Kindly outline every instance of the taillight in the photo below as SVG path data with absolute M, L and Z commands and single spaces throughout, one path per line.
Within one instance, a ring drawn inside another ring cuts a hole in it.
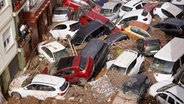
M 59 96 L 62 96 L 66 93 L 58 93 Z
M 144 41 L 144 50 L 146 47 L 146 41 Z
M 145 21 L 147 21 L 147 18 L 142 19 Z

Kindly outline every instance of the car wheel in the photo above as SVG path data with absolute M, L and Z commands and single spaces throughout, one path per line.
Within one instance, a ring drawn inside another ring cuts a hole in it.
M 12 96 L 12 98 L 16 99 L 20 99 L 21 97 L 21 95 L 17 92 L 13 92 L 11 96 Z
M 87 83 L 87 79 L 83 78 L 79 78 L 79 84 L 84 85 Z

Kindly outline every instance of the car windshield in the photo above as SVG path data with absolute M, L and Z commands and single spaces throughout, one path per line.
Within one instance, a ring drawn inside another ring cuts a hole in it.
M 42 47 L 41 49 L 51 58 L 53 58 L 53 55 L 51 51 L 46 47 Z
M 114 64 L 109 68 L 111 69 L 115 69 L 124 73 L 126 72 L 126 68 L 118 66 Z
M 177 84 L 172 83 L 170 84 L 169 84 L 160 88 L 156 91 L 161 92 L 162 92 L 176 85 Z
M 65 82 L 60 88 L 61 91 L 63 91 L 67 88 L 69 83 L 66 81 Z
M 151 39 L 147 41 L 146 44 L 148 46 L 159 46 L 160 45 L 160 41 L 157 39 Z
M 59 14 L 57 15 L 62 14 L 67 14 L 67 10 L 54 10 L 54 14 Z
M 57 52 L 54 52 L 53 54 L 56 62 L 58 62 L 61 57 L 65 57 L 70 55 L 69 54 L 66 49 L 64 49 Z
M 124 11 L 128 12 L 132 11 L 132 8 L 130 7 L 124 6 L 123 5 L 121 9 Z
M 184 13 L 182 12 L 180 13 L 176 16 L 176 17 L 180 19 L 184 19 Z
M 110 9 L 101 9 L 100 12 L 102 14 L 112 14 L 112 10 Z
M 156 58 L 155 57 L 152 64 L 153 68 L 154 68 L 160 71 L 170 74 L 172 73 L 173 65 L 174 67 L 174 62 L 171 62 L 163 60 Z
M 82 56 L 81 57 L 81 62 L 80 60 L 79 70 L 82 71 L 85 69 L 87 61 L 87 58 Z
M 129 86 L 123 85 L 125 86 L 121 86 L 123 87 L 121 88 L 123 92 L 127 95 L 138 95 L 139 93 L 140 92 L 136 90 L 129 87 Z
M 25 80 L 24 80 L 21 86 L 24 87 L 29 84 L 30 84 L 35 75 L 31 75 Z

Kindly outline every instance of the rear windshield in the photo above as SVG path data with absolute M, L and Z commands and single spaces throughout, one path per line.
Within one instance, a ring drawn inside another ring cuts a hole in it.
M 62 69 L 67 67 L 71 67 L 73 62 L 74 56 L 71 57 L 61 58 L 58 64 L 57 69 L 57 70 Z
M 155 40 L 148 40 L 146 43 L 147 46 L 155 46 L 158 45 L 156 46 L 160 45 L 160 41 L 157 39 L 153 39 Z
M 54 10 L 54 14 L 59 14 L 57 15 L 62 14 L 67 14 L 67 10 Z
M 85 69 L 87 61 L 87 58 L 83 56 L 81 56 L 81 62 L 80 60 L 79 70 L 82 71 Z
M 70 31 L 74 31 L 80 28 L 81 24 L 82 23 L 76 22 L 78 23 L 75 23 L 71 25 L 70 26 L 71 30 L 70 28 Z
M 171 62 L 163 60 L 156 58 L 155 57 L 152 64 L 153 68 L 154 68 L 162 72 L 170 74 L 172 73 L 173 65 L 174 67 L 174 62 Z
M 69 83 L 66 81 L 60 88 L 61 91 L 63 91 L 67 88 Z
M 111 69 L 115 69 L 124 73 L 126 72 L 126 68 L 118 66 L 113 64 L 110 68 Z

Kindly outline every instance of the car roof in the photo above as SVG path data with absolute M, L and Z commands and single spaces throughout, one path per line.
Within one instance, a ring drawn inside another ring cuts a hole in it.
M 98 52 L 104 45 L 105 44 L 106 45 L 108 44 L 103 41 L 99 39 L 95 38 L 91 40 L 90 40 L 82 50 L 80 54 L 81 55 L 86 57 L 89 56 L 94 59 Z
M 50 75 L 42 74 L 38 74 L 32 79 L 32 83 L 41 83 L 48 84 L 56 86 L 59 86 L 59 88 L 61 84 L 62 86 L 65 82 L 65 79 L 63 78 Z
M 137 9 L 139 10 L 135 10 L 125 13 L 125 14 L 122 19 L 128 18 L 133 16 L 137 16 L 141 15 L 144 10 L 145 9 Z
M 69 21 L 65 21 L 58 24 L 53 27 L 55 27 L 61 24 L 70 25 L 78 22 L 79 21 L 71 20 L 67 20 Z
M 119 2 L 110 1 L 105 3 L 104 4 L 102 7 L 102 9 L 112 9 L 119 3 L 121 2 Z
M 184 43 L 184 39 L 175 37 L 176 38 L 174 38 L 170 41 L 163 47 L 154 55 L 154 58 L 158 58 L 159 59 L 168 61 L 175 62 L 183 55 L 184 55 L 184 49 L 183 45 Z
M 183 26 L 184 24 L 184 20 L 180 19 L 173 18 L 169 18 L 167 19 L 166 19 L 160 22 L 161 23 L 171 24 L 179 26 Z
M 184 92 L 184 88 L 178 85 L 174 86 L 166 90 L 167 91 L 171 93 L 176 96 L 184 102 L 184 96 L 183 98 Z
M 89 35 L 95 30 L 101 27 L 102 26 L 103 26 L 102 22 L 101 22 L 98 20 L 94 20 L 92 21 L 88 24 L 80 28 L 79 31 L 77 31 L 75 35 L 77 36 L 75 37 L 79 37 L 83 39 L 84 39 Z
M 145 81 L 148 77 L 142 74 L 137 74 L 133 75 L 129 77 L 128 78 L 125 82 L 122 87 L 126 87 L 126 88 L 138 91 L 140 90 L 143 84 L 144 82 L 145 84 Z
M 124 5 L 132 8 L 132 7 L 141 2 L 143 1 L 141 0 L 131 0 L 126 3 Z
M 138 54 L 139 53 L 133 50 L 128 49 L 124 51 L 117 57 L 117 58 L 113 64 L 119 66 L 126 68 L 128 67 L 131 62 L 137 58 Z
M 47 47 L 51 52 L 55 52 L 65 49 L 65 47 L 57 41 L 53 41 L 48 43 L 46 43 L 46 41 L 43 42 L 39 44 L 42 44 L 42 47 Z
M 166 2 L 162 4 L 161 8 L 165 8 L 164 9 L 169 11 L 170 12 L 175 16 L 182 12 L 182 10 L 180 8 L 173 4 L 169 2 Z

